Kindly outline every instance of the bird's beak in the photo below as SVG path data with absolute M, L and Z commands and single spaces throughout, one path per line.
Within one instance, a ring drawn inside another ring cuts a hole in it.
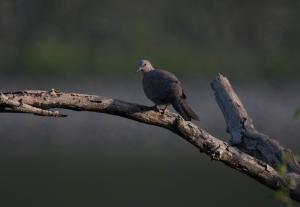
M 140 66 L 136 72 L 139 72 L 143 70 Z

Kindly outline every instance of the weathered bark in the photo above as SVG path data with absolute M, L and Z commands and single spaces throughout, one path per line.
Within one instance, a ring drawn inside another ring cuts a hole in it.
M 227 131 L 231 136 L 230 143 L 242 151 L 270 165 L 275 169 L 279 169 L 280 165 L 286 165 L 287 169 L 285 176 L 286 181 L 292 186 L 293 190 L 290 191 L 291 194 L 295 194 L 295 192 L 300 192 L 300 167 L 296 158 L 296 157 L 291 150 L 284 147 L 277 141 L 264 134 L 257 131 L 253 123 L 244 106 L 235 92 L 228 79 L 220 74 L 219 74 L 215 80 L 210 84 L 215 93 L 216 100 L 223 113 L 227 127 Z
M 48 109 L 59 108 L 68 109 L 78 111 L 88 111 L 104 113 L 120 116 L 140 122 L 165 128 L 180 136 L 209 156 L 214 160 L 218 160 L 231 167 L 250 176 L 256 180 L 274 190 L 288 189 L 292 198 L 300 203 L 300 176 L 297 170 L 298 164 L 294 159 L 294 167 L 289 167 L 289 173 L 285 175 L 281 175 L 275 170 L 281 162 L 285 149 L 279 143 L 257 132 L 245 109 L 230 85 L 229 81 L 220 74 L 212 84 L 216 94 L 217 100 L 224 114 L 228 127 L 228 131 L 231 133 L 233 146 L 217 138 L 190 122 L 185 121 L 178 115 L 167 111 L 163 114 L 154 110 L 150 107 L 105 97 L 73 93 L 65 93 L 53 90 L 49 91 L 41 91 L 37 90 L 31 91 L 3 92 L 0 96 L 0 112 L 29 113 L 44 116 L 65 117 L 57 111 L 51 111 Z M 294 158 L 289 150 L 287 154 Z
M 222 111 L 227 125 L 227 130 L 231 136 L 230 143 L 238 148 L 242 151 L 263 161 L 269 164 L 276 169 L 284 162 L 288 168 L 288 172 L 292 172 L 300 174 L 300 167 L 294 155 L 291 150 L 287 149 L 280 145 L 280 143 L 264 134 L 257 131 L 254 126 L 253 122 L 242 103 L 236 94 L 234 90 L 226 77 L 220 75 L 211 83 L 212 87 L 215 92 L 216 100 Z

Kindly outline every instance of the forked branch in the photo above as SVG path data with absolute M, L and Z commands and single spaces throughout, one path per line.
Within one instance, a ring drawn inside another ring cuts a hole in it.
M 294 200 L 300 202 L 300 185 L 299 166 L 294 156 L 291 151 L 284 148 L 276 141 L 256 131 L 252 122 L 241 102 L 228 81 L 224 76 L 220 75 L 211 83 L 215 93 L 217 101 L 224 115 L 228 127 L 228 131 L 231 135 L 231 145 L 215 137 L 196 125 L 183 119 L 178 115 L 167 111 L 163 114 L 153 110 L 149 107 L 106 97 L 97 96 L 73 93 L 66 93 L 53 90 L 47 91 L 31 90 L 12 92 L 2 92 L 0 96 L 0 112 L 19 113 L 29 113 L 42 116 L 66 117 L 57 111 L 51 111 L 49 109 L 60 108 L 78 111 L 90 111 L 111 114 L 140 122 L 165 128 L 180 136 L 206 154 L 214 160 L 219 160 L 230 167 L 250 176 L 259 182 L 274 190 L 287 189 Z M 288 173 L 285 175 L 280 175 L 276 170 L 284 158 L 288 166 Z

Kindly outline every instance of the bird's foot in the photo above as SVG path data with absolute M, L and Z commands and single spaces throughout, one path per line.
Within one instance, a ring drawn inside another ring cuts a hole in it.
M 155 106 L 150 107 L 152 111 L 153 110 L 159 112 L 163 115 L 163 113 L 164 115 L 167 110 L 168 112 L 168 106 L 170 105 L 166 105 L 164 108 L 160 109 L 159 109 L 157 105 L 153 105 Z
M 166 105 L 162 110 L 161 108 L 161 112 L 160 110 L 161 114 L 166 114 L 164 113 L 168 110 L 168 106 L 170 105 Z

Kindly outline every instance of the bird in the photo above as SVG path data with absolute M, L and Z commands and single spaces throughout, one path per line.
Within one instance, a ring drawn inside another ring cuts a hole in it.
M 152 108 L 159 111 L 158 106 L 165 106 L 162 111 L 163 115 L 170 104 L 175 110 L 182 116 L 184 120 L 188 121 L 195 120 L 199 120 L 199 118 L 195 112 L 191 109 L 186 100 L 187 98 L 182 87 L 181 83 L 174 74 L 165 70 L 161 69 L 155 69 L 152 65 L 149 60 L 141 59 L 138 64 L 138 68 L 137 72 L 142 72 L 143 76 L 142 85 L 143 83 L 143 89 L 146 97 L 156 104 Z

